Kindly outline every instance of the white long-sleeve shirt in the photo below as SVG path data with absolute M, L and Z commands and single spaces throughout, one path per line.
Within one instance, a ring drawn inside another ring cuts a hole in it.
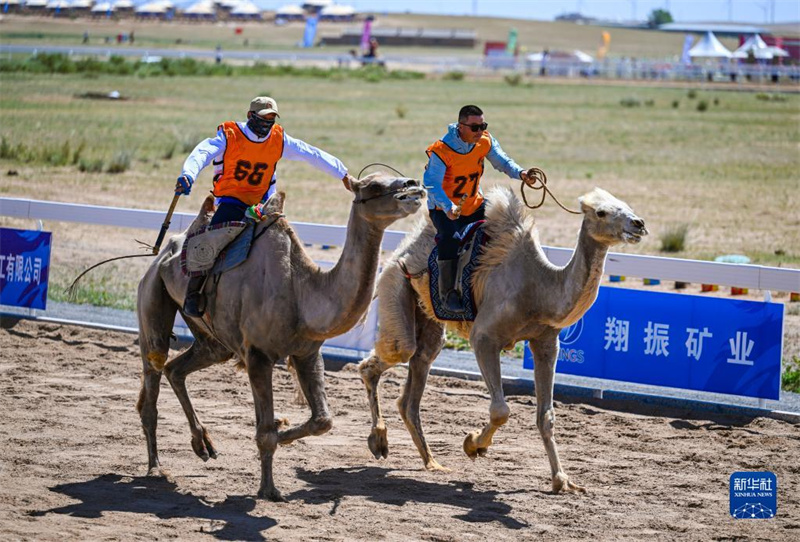
M 301 140 L 291 137 L 284 130 L 284 141 L 282 158 L 295 161 L 304 161 L 320 171 L 341 180 L 347 173 L 347 169 L 338 158 Z M 202 169 L 213 163 L 220 168 L 226 147 L 226 138 L 223 131 L 219 130 L 215 137 L 206 139 L 200 142 L 185 160 L 182 171 L 182 175 L 188 175 L 194 182 Z M 272 130 L 265 138 L 260 138 L 251 131 L 245 122 L 237 122 L 238 126 L 249 140 L 256 142 L 263 142 L 272 136 Z M 272 196 L 276 189 L 277 173 L 277 167 L 268 191 L 261 200 L 265 200 Z

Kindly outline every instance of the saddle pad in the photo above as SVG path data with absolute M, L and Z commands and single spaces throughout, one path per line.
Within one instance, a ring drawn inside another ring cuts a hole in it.
M 218 257 L 211 273 L 216 275 L 220 274 L 237 266 L 245 261 L 249 254 L 251 246 L 255 236 L 256 222 L 247 218 L 245 222 L 245 228 L 234 240 L 225 247 Z
M 452 313 L 445 308 L 438 290 L 438 283 L 439 271 L 437 258 L 438 254 L 438 246 L 434 246 L 428 259 L 429 283 L 432 307 L 437 318 L 441 320 L 460 321 L 474 321 L 477 312 L 471 286 L 471 275 L 477 263 L 477 257 L 481 248 L 489 238 L 485 234 L 482 221 L 471 228 L 464 232 L 461 247 L 459 253 L 459 268 L 461 280 L 461 290 L 466 311 L 462 314 Z
M 229 243 L 246 229 L 248 222 L 238 221 L 231 221 L 201 228 L 196 232 L 188 235 L 183 244 L 181 252 L 181 267 L 184 274 L 191 277 L 204 275 L 213 268 L 218 256 Z

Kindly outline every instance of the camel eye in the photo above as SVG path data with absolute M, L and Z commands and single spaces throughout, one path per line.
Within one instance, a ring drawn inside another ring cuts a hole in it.
M 600 218 L 602 218 L 606 216 L 606 211 L 602 210 L 597 210 L 596 212 L 596 216 Z

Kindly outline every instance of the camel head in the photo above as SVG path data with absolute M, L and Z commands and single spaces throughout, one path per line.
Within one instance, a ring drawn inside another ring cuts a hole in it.
M 638 217 L 626 203 L 618 199 L 606 191 L 596 187 L 590 192 L 580 197 L 579 201 L 584 217 L 584 226 L 591 237 L 600 243 L 609 246 L 621 243 L 635 244 L 640 242 L 643 236 L 649 233 L 645 226 L 644 220 Z
M 421 200 L 425 197 L 426 193 L 419 180 L 400 177 L 391 177 L 383 173 L 377 172 L 352 183 L 352 190 L 356 196 L 353 202 L 354 211 L 361 214 L 368 221 L 387 227 L 393 222 L 417 211 L 421 205 Z

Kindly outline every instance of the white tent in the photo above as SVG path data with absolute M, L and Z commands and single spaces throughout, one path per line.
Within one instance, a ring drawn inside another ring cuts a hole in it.
M 323 8 L 320 12 L 320 18 L 324 20 L 352 20 L 355 16 L 355 10 L 352 6 L 338 5 L 329 5 Z
M 71 9 L 82 10 L 89 10 L 93 6 L 94 0 L 73 0 L 71 4 Z
M 789 56 L 788 52 L 776 46 L 768 46 L 757 33 L 746 40 L 732 55 L 736 58 L 748 58 L 751 52 L 756 59 L 770 59 L 781 56 Z
M 149 2 L 135 8 L 135 13 L 139 16 L 155 16 L 164 15 L 171 7 L 168 2 L 155 1 L 153 2 Z
M 47 0 L 28 0 L 25 4 L 26 7 L 35 9 L 44 8 L 47 4 Z
M 291 20 L 289 19 L 301 20 L 305 18 L 305 13 L 302 7 L 298 5 L 294 4 L 286 5 L 279 8 L 276 12 L 276 19 L 284 19 Z
M 117 0 L 114 4 L 114 10 L 132 10 L 134 7 L 134 3 L 130 0 Z
M 183 15 L 188 18 L 197 19 L 210 19 L 216 17 L 216 11 L 212 0 L 201 0 L 193 4 L 183 11 Z
M 115 8 L 110 2 L 101 2 L 96 4 L 91 8 L 91 12 L 96 15 L 99 14 L 106 14 L 110 11 L 114 12 Z
M 697 57 L 716 58 L 732 58 L 732 53 L 722 45 L 710 30 L 706 35 L 697 42 L 689 51 L 689 56 L 693 58 Z
M 66 0 L 51 0 L 46 4 L 47 9 L 67 9 L 70 7 L 70 3 Z
M 231 9 L 230 16 L 235 18 L 252 19 L 261 19 L 261 12 L 260 8 L 251 2 L 245 0 L 241 2 L 235 7 Z

